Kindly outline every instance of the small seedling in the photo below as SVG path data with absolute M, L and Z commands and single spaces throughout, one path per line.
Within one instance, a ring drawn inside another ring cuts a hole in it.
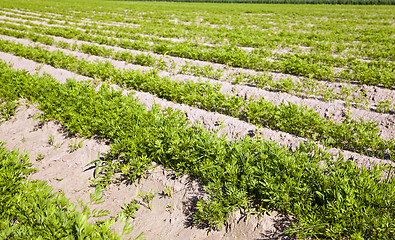
M 167 204 L 166 211 L 169 211 L 167 212 L 172 213 L 174 210 L 174 205 L 173 204 L 169 204 L 168 206 Z
M 36 161 L 41 162 L 41 160 L 43 160 L 45 156 L 44 155 L 40 153 L 40 154 L 37 155 L 36 160 Z
M 77 142 L 77 140 L 72 141 L 74 140 L 72 140 L 68 146 L 69 151 L 72 152 L 82 147 L 82 142 L 84 141 Z
M 145 203 L 147 204 L 149 209 L 152 210 L 152 201 L 154 197 L 157 193 L 157 192 L 152 189 L 150 190 L 152 191 L 145 193 L 147 192 L 142 192 L 138 194 L 138 197 L 142 198 Z
M 167 195 L 168 197 L 173 198 L 172 193 L 172 191 L 169 186 L 166 186 L 163 192 L 163 195 Z
M 38 71 L 40 71 L 44 65 L 45 64 L 41 64 L 37 66 L 36 66 L 35 70 Z
M 54 136 L 53 135 L 49 135 L 48 145 L 49 143 L 49 145 L 53 145 L 54 143 Z
M 221 119 L 217 120 L 217 121 L 219 125 L 223 125 L 225 121 L 226 120 Z
M 136 203 L 139 203 L 135 200 L 133 200 L 128 204 L 124 203 L 124 207 L 122 207 L 124 213 L 128 218 L 130 217 L 134 219 L 136 218 L 135 213 L 141 206 Z

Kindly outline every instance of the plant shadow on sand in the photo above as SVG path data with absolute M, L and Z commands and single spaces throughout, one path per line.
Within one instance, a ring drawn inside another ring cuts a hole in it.
M 275 229 L 275 231 L 272 230 L 268 230 L 263 233 L 261 233 L 261 237 L 256 239 L 257 240 L 293 240 L 297 239 L 296 234 L 288 235 L 284 233 L 287 229 L 291 228 L 293 220 L 288 217 L 284 215 L 279 215 L 277 218 L 273 219 L 274 223 L 273 225 Z

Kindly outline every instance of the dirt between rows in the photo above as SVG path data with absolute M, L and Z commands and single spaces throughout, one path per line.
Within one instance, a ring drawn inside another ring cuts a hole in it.
M 379 136 L 384 139 L 393 139 L 395 135 L 395 115 L 391 114 L 385 114 L 354 108 L 350 108 L 350 110 L 344 106 L 344 101 L 336 100 L 332 103 L 320 101 L 315 99 L 307 99 L 298 97 L 291 94 L 279 92 L 273 92 L 253 87 L 242 85 L 235 85 L 228 82 L 223 82 L 205 78 L 201 78 L 193 76 L 169 73 L 170 72 L 162 71 L 158 73 L 161 76 L 167 76 L 176 81 L 189 80 L 196 82 L 204 80 L 208 81 L 211 84 L 221 84 L 222 86 L 220 90 L 223 94 L 241 96 L 247 99 L 251 97 L 262 98 L 277 105 L 287 103 L 292 103 L 300 106 L 302 105 L 313 109 L 323 117 L 331 119 L 335 122 L 340 123 L 344 118 L 346 114 L 350 114 L 351 118 L 357 120 L 362 119 L 365 121 L 375 121 L 380 129 Z M 58 50 L 63 52 L 91 62 L 100 61 L 104 62 L 107 61 L 119 69 L 129 69 L 147 71 L 151 70 L 154 68 L 130 64 L 120 61 L 90 55 L 75 51 L 68 50 L 41 44 L 37 44 L 37 45 L 50 51 L 56 51 Z M 33 46 L 36 44 L 26 39 L 19 39 L 12 37 L 4 36 L 0 36 L 1 39 L 13 41 L 26 45 Z

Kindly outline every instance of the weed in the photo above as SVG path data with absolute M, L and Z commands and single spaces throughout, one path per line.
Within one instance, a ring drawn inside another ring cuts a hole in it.
M 82 145 L 83 141 L 76 142 L 78 141 L 76 140 L 72 140 L 68 146 L 69 152 L 72 152 L 77 150 L 78 149 L 82 147 Z
M 141 206 L 136 203 L 139 203 L 135 200 L 133 200 L 128 204 L 124 203 L 124 207 L 122 207 L 123 211 L 123 212 L 128 218 L 130 217 L 134 219 L 136 218 L 135 213 L 135 212 L 139 210 Z
M 54 136 L 53 135 L 49 135 L 49 136 L 48 144 L 50 145 L 54 145 Z
M 166 186 L 163 192 L 163 195 L 167 195 L 169 198 L 173 198 L 172 191 L 169 186 Z
M 39 162 L 41 162 L 44 158 L 45 156 L 44 155 L 40 153 L 41 154 L 38 154 L 35 160 Z
M 142 192 L 138 194 L 138 197 L 142 198 L 143 200 L 147 205 L 150 210 L 152 210 L 152 203 L 154 196 L 158 193 L 152 189 L 151 188 L 150 192 Z
M 174 204 L 168 204 L 166 208 L 166 212 L 167 210 L 170 214 L 171 213 L 174 211 Z

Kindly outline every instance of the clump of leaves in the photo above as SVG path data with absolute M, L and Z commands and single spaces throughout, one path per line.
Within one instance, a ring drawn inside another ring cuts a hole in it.
M 76 211 L 76 206 L 70 202 L 62 193 L 54 193 L 52 188 L 43 181 L 28 181 L 29 175 L 35 171 L 31 166 L 28 155 L 21 156 L 17 151 L 10 152 L 4 148 L 3 143 L 0 142 L 0 230 L 0 239 L 64 239 L 68 238 L 75 239 L 119 239 L 122 237 L 115 234 L 110 228 L 113 223 L 115 223 L 115 219 L 106 220 L 101 224 L 93 224 L 88 221 L 93 215 L 102 213 L 99 211 L 91 211 L 86 205 L 81 202 L 82 212 Z M 125 225 L 124 234 L 128 233 L 133 229 L 129 226 Z M 118 218 L 120 223 L 122 218 Z
M 48 144 L 50 145 L 54 145 L 54 136 L 53 135 L 49 135 L 49 136 Z
M 169 198 L 173 198 L 172 190 L 171 190 L 169 186 L 166 186 L 165 189 L 164 189 L 162 194 L 168 196 Z
M 135 213 L 135 212 L 139 210 L 141 206 L 137 204 L 139 202 L 133 199 L 129 204 L 124 203 L 124 207 L 122 207 L 123 211 L 126 216 L 126 217 L 130 217 L 134 219 L 136 218 Z
M 385 100 L 387 101 L 381 101 L 377 104 L 376 108 L 377 112 L 384 113 L 388 113 L 390 112 L 391 104 L 392 102 L 389 100 Z
M 138 194 L 138 197 L 142 198 L 143 202 L 145 202 L 150 210 L 152 210 L 152 203 L 154 196 L 158 193 L 152 189 L 148 192 L 142 192 Z
M 73 152 L 82 147 L 83 141 L 79 141 L 79 142 L 76 140 L 72 140 L 68 146 L 69 152 Z
M 5 100 L 5 97 L 4 99 L 0 97 L 0 123 L 6 121 L 8 121 L 14 114 L 17 107 L 17 105 L 16 101 Z
M 70 130 L 85 136 L 97 135 L 113 141 L 111 158 L 97 161 L 98 174 L 103 175 L 106 181 L 110 181 L 114 173 L 123 171 L 120 167 L 133 159 L 146 159 L 148 163 L 153 161 L 182 173 L 188 173 L 199 178 L 207 185 L 210 196 L 206 201 L 202 200 L 198 207 L 197 220 L 206 221 L 214 228 L 218 228 L 233 208 L 241 206 L 249 201 L 254 204 L 259 204 L 268 209 L 272 208 L 295 216 L 299 224 L 293 229 L 303 237 L 334 238 L 339 239 L 354 236 L 375 239 L 394 239 L 395 221 L 395 182 L 391 173 L 387 179 L 382 177 L 391 170 L 386 166 L 376 166 L 369 169 L 359 168 L 352 162 L 343 160 L 333 161 L 332 156 L 313 143 L 302 143 L 298 148 L 291 150 L 273 142 L 246 137 L 240 140 L 229 141 L 224 137 L 218 137 L 204 129 L 198 124 L 191 125 L 183 113 L 170 109 L 160 110 L 158 106 L 148 110 L 134 99 L 103 85 L 98 92 L 91 86 L 72 80 L 63 85 L 48 77 L 39 77 L 11 70 L 6 64 L 0 64 L 1 76 L 0 93 L 25 97 L 39 103 L 42 111 L 49 117 L 58 119 Z M 321 121 L 313 112 L 302 110 L 309 118 L 305 118 L 301 115 L 294 115 L 302 109 L 292 105 L 279 109 L 279 114 L 265 116 L 277 126 L 314 137 L 314 131 L 308 132 L 301 131 L 300 127 L 308 123 L 309 127 L 324 127 L 323 132 L 333 134 L 333 139 L 327 138 L 329 143 L 336 139 L 357 141 L 370 140 L 364 144 L 368 146 L 376 145 L 382 150 L 390 147 L 375 138 L 377 129 L 374 124 L 369 122 L 364 124 L 346 118 L 343 127 L 332 128 L 333 125 L 322 125 Z M 253 114 L 267 114 L 262 109 L 273 108 L 262 101 L 263 108 L 258 105 Z M 145 193 L 141 195 L 150 208 L 154 194 Z M 275 120 L 285 118 L 290 125 Z M 350 149 L 358 149 L 357 146 L 349 145 Z M 358 139 L 357 134 L 365 137 Z
M 45 156 L 44 155 L 40 153 L 40 154 L 37 155 L 36 160 L 36 161 L 41 162 L 44 158 Z

